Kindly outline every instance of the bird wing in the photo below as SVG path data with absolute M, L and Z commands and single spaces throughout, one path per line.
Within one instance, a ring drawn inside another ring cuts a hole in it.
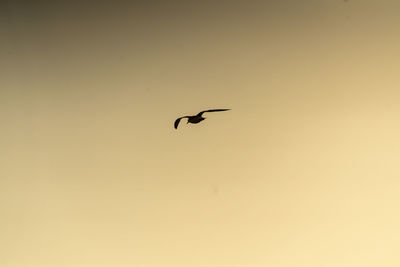
M 201 112 L 197 114 L 197 116 L 201 116 L 203 113 L 208 112 L 214 112 L 227 111 L 231 109 L 211 109 L 209 110 L 201 111 Z
M 174 128 L 177 129 L 180 121 L 182 118 L 188 118 L 188 116 L 184 116 L 184 117 L 177 118 L 174 123 Z
M 180 121 L 182 118 L 179 118 L 175 120 L 174 124 L 174 128 L 177 129 Z

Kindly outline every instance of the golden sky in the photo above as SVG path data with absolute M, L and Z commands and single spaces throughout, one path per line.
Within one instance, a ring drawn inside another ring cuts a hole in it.
M 84 1 L 5 1 L 0 4 L 0 230 L 0 267 L 104 267 L 108 266 L 167 267 L 339 267 L 400 267 L 400 52 L 400 2 L 387 0 L 179 1 L 159 1 L 104 2 Z M 175 118 L 211 108 L 232 108 L 227 112 L 205 114 L 208 119 L 197 125 L 182 123 L 177 131 L 172 127 Z

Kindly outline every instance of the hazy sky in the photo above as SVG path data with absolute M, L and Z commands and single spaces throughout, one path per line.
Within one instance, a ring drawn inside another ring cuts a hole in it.
M 104 2 L 86 1 L 2 1 L 0 7 L 0 267 L 103 267 L 108 266 L 181 267 L 396 267 L 400 266 L 400 50 L 400 1 L 373 0 L 179 1 L 159 1 Z M 177 131 L 172 124 L 178 116 L 193 114 L 208 108 L 232 108 L 228 112 L 204 114 L 208 119 L 197 125 L 182 123 Z

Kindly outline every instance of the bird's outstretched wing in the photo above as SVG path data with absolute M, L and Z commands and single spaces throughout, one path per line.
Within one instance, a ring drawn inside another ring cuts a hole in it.
M 227 111 L 231 109 L 210 109 L 212 110 L 208 110 L 202 111 L 195 116 L 201 116 L 203 113 L 208 112 L 214 112 Z
M 187 116 L 183 116 L 185 117 L 181 117 L 175 120 L 174 124 L 174 128 L 177 129 L 180 121 L 182 118 L 187 118 Z
M 174 124 L 174 128 L 177 129 L 180 121 L 182 118 L 179 118 L 175 120 Z

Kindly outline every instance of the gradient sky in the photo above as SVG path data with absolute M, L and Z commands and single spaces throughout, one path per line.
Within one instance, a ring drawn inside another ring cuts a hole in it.
M 0 267 L 103 267 L 107 266 L 168 267 L 315 267 L 400 267 L 400 74 L 400 1 L 370 0 L 196 1 L 165 1 L 100 2 L 80 1 L 3 1 L 0 5 L 0 220 Z M 177 131 L 172 126 L 178 116 L 194 114 L 208 108 L 232 108 L 229 112 L 205 114 L 208 119 L 196 125 L 182 123 Z

